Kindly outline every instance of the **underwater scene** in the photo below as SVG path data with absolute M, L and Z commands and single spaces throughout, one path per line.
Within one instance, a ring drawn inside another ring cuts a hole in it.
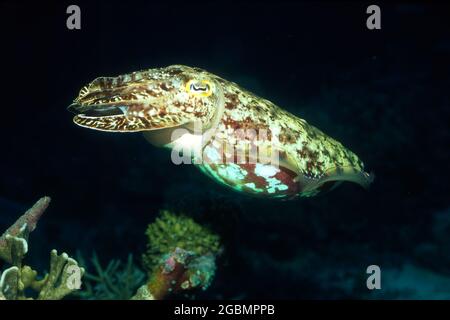
M 397 2 L 218 2 L 74 1 L 44 2 L 0 1 L 0 29 L 2 48 L 0 195 L 0 300 L 235 300 L 450 299 L 450 203 L 449 199 L 450 95 L 450 6 L 444 3 Z

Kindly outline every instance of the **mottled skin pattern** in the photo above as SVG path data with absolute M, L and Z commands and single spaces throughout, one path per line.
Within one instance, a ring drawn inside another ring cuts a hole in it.
M 77 113 L 73 121 L 81 126 L 97 130 L 119 132 L 133 132 L 142 131 L 151 143 L 160 146 L 189 148 L 198 147 L 202 150 L 203 161 L 197 164 L 201 171 L 218 181 L 236 190 L 250 194 L 289 199 L 298 196 L 311 196 L 342 181 L 351 181 L 366 187 L 372 182 L 373 177 L 364 171 L 363 163 L 354 153 L 304 120 L 280 108 L 268 100 L 259 97 L 235 84 L 201 69 L 178 65 L 165 68 L 152 69 L 109 78 L 97 78 L 81 90 L 79 95 L 69 109 Z M 174 141 L 171 135 L 177 128 L 189 133 L 182 139 Z M 276 155 L 279 163 L 268 162 Z M 256 157 L 249 150 L 258 150 Z

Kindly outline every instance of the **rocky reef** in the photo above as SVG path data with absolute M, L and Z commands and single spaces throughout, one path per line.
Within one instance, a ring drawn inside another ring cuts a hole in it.
M 157 218 L 147 226 L 146 235 L 148 240 L 146 252 L 142 256 L 142 268 L 136 264 L 131 253 L 125 263 L 116 259 L 111 260 L 104 268 L 96 252 L 88 262 L 78 253 L 80 263 L 87 271 L 84 277 L 84 287 L 75 295 L 81 299 L 100 300 L 154 300 L 167 299 L 179 295 L 194 294 L 196 290 L 206 290 L 213 280 L 216 270 L 216 259 L 222 251 L 221 239 L 218 235 L 185 214 L 176 214 L 169 210 L 162 210 Z M 88 272 L 93 269 L 93 273 Z
M 36 227 L 38 221 L 50 203 L 50 197 L 43 197 L 14 223 L 0 238 L 0 258 L 11 265 L 0 274 L 0 300 L 24 300 L 28 299 L 51 300 L 59 300 L 71 295 L 75 298 L 88 299 L 115 299 L 156 300 L 168 298 L 175 294 L 185 293 L 194 289 L 207 289 L 214 277 L 216 269 L 216 258 L 221 252 L 220 237 L 185 215 L 177 215 L 167 210 L 161 211 L 161 216 L 148 226 L 146 234 L 148 238 L 147 252 L 143 256 L 143 266 L 146 272 L 137 267 L 130 253 L 126 264 L 114 259 L 104 268 L 95 252 L 90 262 L 96 272 L 90 273 L 84 270 L 88 263 L 78 254 L 79 263 L 65 253 L 59 254 L 53 249 L 50 254 L 50 271 L 39 278 L 38 272 L 24 263 L 28 248 L 29 235 Z M 85 282 L 82 289 L 82 277 Z

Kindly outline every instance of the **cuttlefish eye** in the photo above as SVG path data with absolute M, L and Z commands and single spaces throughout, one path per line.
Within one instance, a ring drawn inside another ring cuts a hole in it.
M 212 94 L 212 86 L 210 82 L 206 80 L 200 80 L 202 81 L 196 80 L 191 80 L 187 82 L 186 87 L 186 91 L 191 94 L 203 96 L 208 96 Z

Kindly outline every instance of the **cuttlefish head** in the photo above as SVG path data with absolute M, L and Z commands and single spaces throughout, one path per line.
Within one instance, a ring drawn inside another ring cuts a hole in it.
M 192 128 L 194 121 L 200 122 L 203 129 L 211 127 L 223 101 L 223 92 L 217 77 L 201 69 L 178 65 L 174 65 L 165 68 L 151 69 L 113 77 L 101 77 L 94 80 L 83 88 L 68 109 L 76 114 L 73 119 L 74 123 L 80 126 L 101 131 L 120 132 L 155 131 L 181 127 Z

